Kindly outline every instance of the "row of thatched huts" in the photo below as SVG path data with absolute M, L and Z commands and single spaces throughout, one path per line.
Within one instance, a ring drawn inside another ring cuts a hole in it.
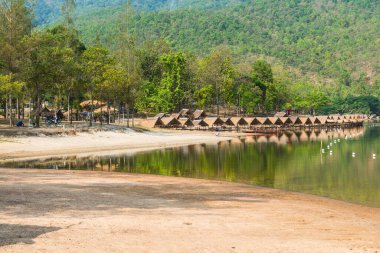
M 151 128 L 158 127 L 172 128 L 205 129 L 231 129 L 236 128 L 245 129 L 268 128 L 289 128 L 300 127 L 323 126 L 353 126 L 362 125 L 364 121 L 368 118 L 366 115 L 340 115 L 318 116 L 301 116 L 279 117 L 225 117 L 227 118 L 219 117 L 206 117 L 202 119 L 194 119 L 182 117 L 178 118 L 174 115 L 167 117 L 160 117 L 148 118 L 140 123 L 142 126 Z

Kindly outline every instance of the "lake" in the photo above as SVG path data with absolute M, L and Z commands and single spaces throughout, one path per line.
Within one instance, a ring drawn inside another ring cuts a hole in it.
M 4 167 L 88 170 L 135 173 L 154 174 L 181 177 L 197 178 L 228 181 L 312 194 L 380 208 L 380 125 L 370 124 L 364 127 L 348 129 L 297 131 L 299 132 L 287 132 L 264 136 L 248 136 L 235 139 L 231 141 L 224 141 L 214 145 L 194 145 L 183 147 L 114 156 L 67 157 L 0 164 Z

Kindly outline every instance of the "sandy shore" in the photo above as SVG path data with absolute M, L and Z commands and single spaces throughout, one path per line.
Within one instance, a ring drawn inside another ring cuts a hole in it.
M 193 252 L 362 252 L 380 252 L 380 209 L 365 207 L 313 196 L 224 182 L 145 175 L 135 175 L 89 172 L 72 172 L 37 170 L 22 170 L 0 169 L 0 252 Z
M 207 143 L 214 143 L 231 139 L 232 134 L 216 135 L 210 132 L 180 132 L 182 131 L 172 132 L 167 131 L 159 132 L 136 132 L 132 130 L 126 130 L 122 132 L 118 131 L 103 131 L 91 133 L 79 133 L 76 135 L 41 136 L 0 137 L 0 161 L 12 159 L 19 159 L 68 155 L 85 155 L 102 154 L 103 152 L 112 153 L 119 153 L 143 151 L 147 150 L 187 145 Z

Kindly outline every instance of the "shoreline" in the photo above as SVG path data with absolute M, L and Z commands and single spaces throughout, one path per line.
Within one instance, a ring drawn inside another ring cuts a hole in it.
M 187 132 L 159 131 L 137 132 L 133 130 L 126 130 L 125 132 L 109 131 L 101 131 L 90 133 L 79 133 L 76 135 L 36 136 L 28 136 L 10 137 L 4 138 L 0 146 L 0 162 L 6 162 L 67 156 L 86 156 L 108 154 L 116 154 L 132 153 L 148 151 L 159 149 L 179 147 L 183 146 L 201 144 L 216 144 L 221 141 L 229 141 L 245 134 L 224 133 L 217 136 L 214 132 Z
M 242 184 L 201 179 L 179 178 L 155 175 L 108 173 L 100 172 L 23 169 L 1 169 L 0 180 L 0 190 L 5 194 L 0 200 L 0 219 L 7 222 L 0 224 L 0 249 L 4 252 L 39 252 L 43 251 L 68 252 L 216 252 L 297 252 L 375 252 L 380 250 L 380 242 L 377 237 L 380 232 L 380 209 L 345 202 L 316 196 Z

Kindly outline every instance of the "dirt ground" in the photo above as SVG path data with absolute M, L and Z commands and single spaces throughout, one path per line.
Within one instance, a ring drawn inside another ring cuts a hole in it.
M 366 207 L 309 195 L 281 191 L 232 183 L 170 177 L 93 172 L 41 170 L 0 169 L 0 252 L 134 252 L 335 252 L 380 252 L 380 209 Z

